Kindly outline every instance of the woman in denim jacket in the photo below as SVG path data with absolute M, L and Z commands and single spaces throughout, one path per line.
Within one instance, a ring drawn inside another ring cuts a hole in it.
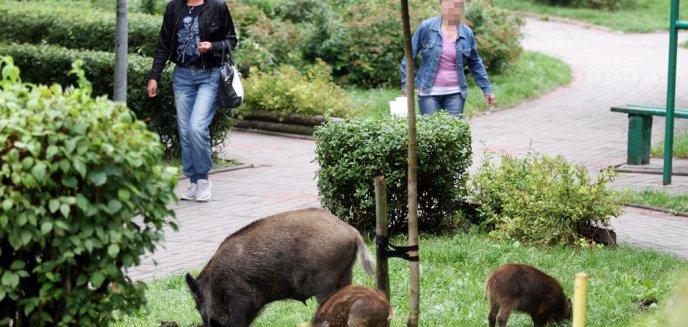
M 422 22 L 415 32 L 412 39 L 412 54 L 414 61 L 420 51 L 422 57 L 421 64 L 414 81 L 419 94 L 418 104 L 422 115 L 432 114 L 442 109 L 446 110 L 450 115 L 461 117 L 463 112 L 467 91 L 466 77 L 463 69 L 466 64 L 472 73 L 476 82 L 481 88 L 485 97 L 486 105 L 491 106 L 496 101 L 484 66 L 478 53 L 475 39 L 472 30 L 467 26 L 460 23 L 460 17 L 464 10 L 464 0 L 440 0 L 440 6 L 442 10 L 442 16 L 431 18 Z M 404 57 L 401 63 L 401 82 L 403 94 L 407 96 L 406 85 L 406 61 Z

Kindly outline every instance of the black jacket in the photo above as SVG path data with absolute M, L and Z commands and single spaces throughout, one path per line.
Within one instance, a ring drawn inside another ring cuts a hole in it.
M 202 64 L 204 68 L 220 67 L 223 47 L 227 51 L 232 51 L 226 48 L 226 39 L 234 50 L 236 46 L 237 40 L 233 22 L 229 9 L 223 0 L 205 0 L 198 19 L 200 36 L 202 42 L 212 42 L 212 50 L 201 55 Z M 158 44 L 149 76 L 149 79 L 153 79 L 159 82 L 162 72 L 167 61 L 169 59 L 176 63 L 176 58 L 172 54 L 172 49 L 176 49 L 177 37 L 176 30 L 181 16 L 184 10 L 187 10 L 186 0 L 173 0 L 168 3 L 165 11 L 162 26 L 160 31 Z

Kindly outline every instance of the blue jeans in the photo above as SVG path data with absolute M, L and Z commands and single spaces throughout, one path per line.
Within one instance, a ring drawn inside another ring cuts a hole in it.
M 450 115 L 462 118 L 465 101 L 461 95 L 461 93 L 455 93 L 453 94 L 435 96 L 431 95 L 427 96 L 419 96 L 418 101 L 419 109 L 422 115 L 430 115 L 435 113 L 442 109 L 446 110 Z
M 210 69 L 183 67 L 176 66 L 173 76 L 173 86 L 177 116 L 177 122 L 182 152 L 182 165 L 184 175 L 190 178 L 191 183 L 195 183 L 200 179 L 208 179 L 208 173 L 212 167 L 211 150 L 209 126 L 212 121 L 216 111 L 217 91 L 219 85 L 220 67 Z

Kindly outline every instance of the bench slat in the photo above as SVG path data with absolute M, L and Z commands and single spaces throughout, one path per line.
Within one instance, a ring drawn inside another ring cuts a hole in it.
M 650 106 L 634 105 L 627 105 L 623 106 L 616 106 L 611 108 L 611 111 L 616 112 L 620 112 L 629 114 L 644 115 L 662 116 L 666 116 L 666 109 L 663 107 Z M 683 118 L 688 119 L 688 109 L 676 108 L 674 113 L 674 117 L 679 118 Z

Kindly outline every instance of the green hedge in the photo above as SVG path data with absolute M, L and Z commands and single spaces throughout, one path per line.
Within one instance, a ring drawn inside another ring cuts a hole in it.
M 407 212 L 407 156 L 408 132 L 406 119 L 394 118 L 385 120 L 355 120 L 337 124 L 328 124 L 314 132 L 317 144 L 315 160 L 320 168 L 317 174 L 319 192 L 323 206 L 362 231 L 373 233 L 375 229 L 375 206 L 373 178 L 384 174 L 388 189 L 388 218 L 390 235 L 405 231 Z M 436 115 L 419 117 L 417 124 L 418 166 L 417 176 L 418 186 L 419 229 L 427 231 L 442 227 L 445 219 L 454 215 L 466 193 L 466 182 L 471 161 L 471 136 L 468 122 L 441 113 Z
M 49 84 L 73 85 L 76 81 L 75 77 L 67 74 L 73 62 L 80 58 L 84 63 L 83 67 L 87 77 L 93 84 L 93 91 L 95 95 L 112 95 L 114 75 L 114 54 L 106 52 L 73 50 L 55 46 L 43 45 L 15 44 L 0 44 L 0 55 L 8 55 L 15 58 L 15 64 L 21 68 L 24 80 L 34 83 Z M 172 67 L 164 73 L 157 97 L 153 99 L 148 99 L 146 90 L 149 70 L 151 66 L 152 59 L 133 54 L 128 56 L 128 94 L 127 103 L 130 109 L 154 131 L 160 135 L 162 142 L 166 145 L 169 154 L 177 154 L 180 148 L 176 120 L 176 113 L 172 88 Z M 212 145 L 220 144 L 225 138 L 231 126 L 231 118 L 223 112 L 218 112 L 211 126 Z
M 478 172 L 471 177 L 470 190 L 470 197 L 476 206 L 483 226 L 493 229 L 492 234 L 501 239 L 517 239 L 521 241 L 542 246 L 561 245 L 588 245 L 588 241 L 584 238 L 584 228 L 609 225 L 609 216 L 620 216 L 619 202 L 606 186 L 615 174 L 611 171 L 604 171 L 591 178 L 584 166 L 570 163 L 560 156 L 553 157 L 531 151 L 521 156 L 503 155 L 498 165 L 489 153 Z
M 64 89 L 58 85 L 38 86 L 23 84 L 18 81 L 19 71 L 11 65 L 11 58 L 0 58 L 2 75 L 0 82 L 0 164 L 0 273 L 0 325 L 6 325 L 14 319 L 14 326 L 105 326 L 113 311 L 132 312 L 143 304 L 144 283 L 132 281 L 126 274 L 126 269 L 138 265 L 146 252 L 153 252 L 168 225 L 176 229 L 173 211 L 166 206 L 175 199 L 176 169 L 164 169 L 160 164 L 164 149 L 157 135 L 147 130 L 145 124 L 135 119 L 124 105 L 114 103 L 103 97 L 92 99 L 90 86 L 81 72 L 76 71 L 81 87 Z
M 43 42 L 69 48 L 114 52 L 115 43 L 116 16 L 114 1 L 112 10 L 97 10 L 88 8 L 80 9 L 73 6 L 65 7 L 61 5 L 61 1 L 32 3 L 22 2 L 6 1 L 0 4 L 0 32 L 0 40 L 8 42 L 39 44 Z M 153 56 L 157 43 L 158 35 L 163 17 L 139 13 L 128 13 L 128 46 L 129 52 L 149 56 Z

